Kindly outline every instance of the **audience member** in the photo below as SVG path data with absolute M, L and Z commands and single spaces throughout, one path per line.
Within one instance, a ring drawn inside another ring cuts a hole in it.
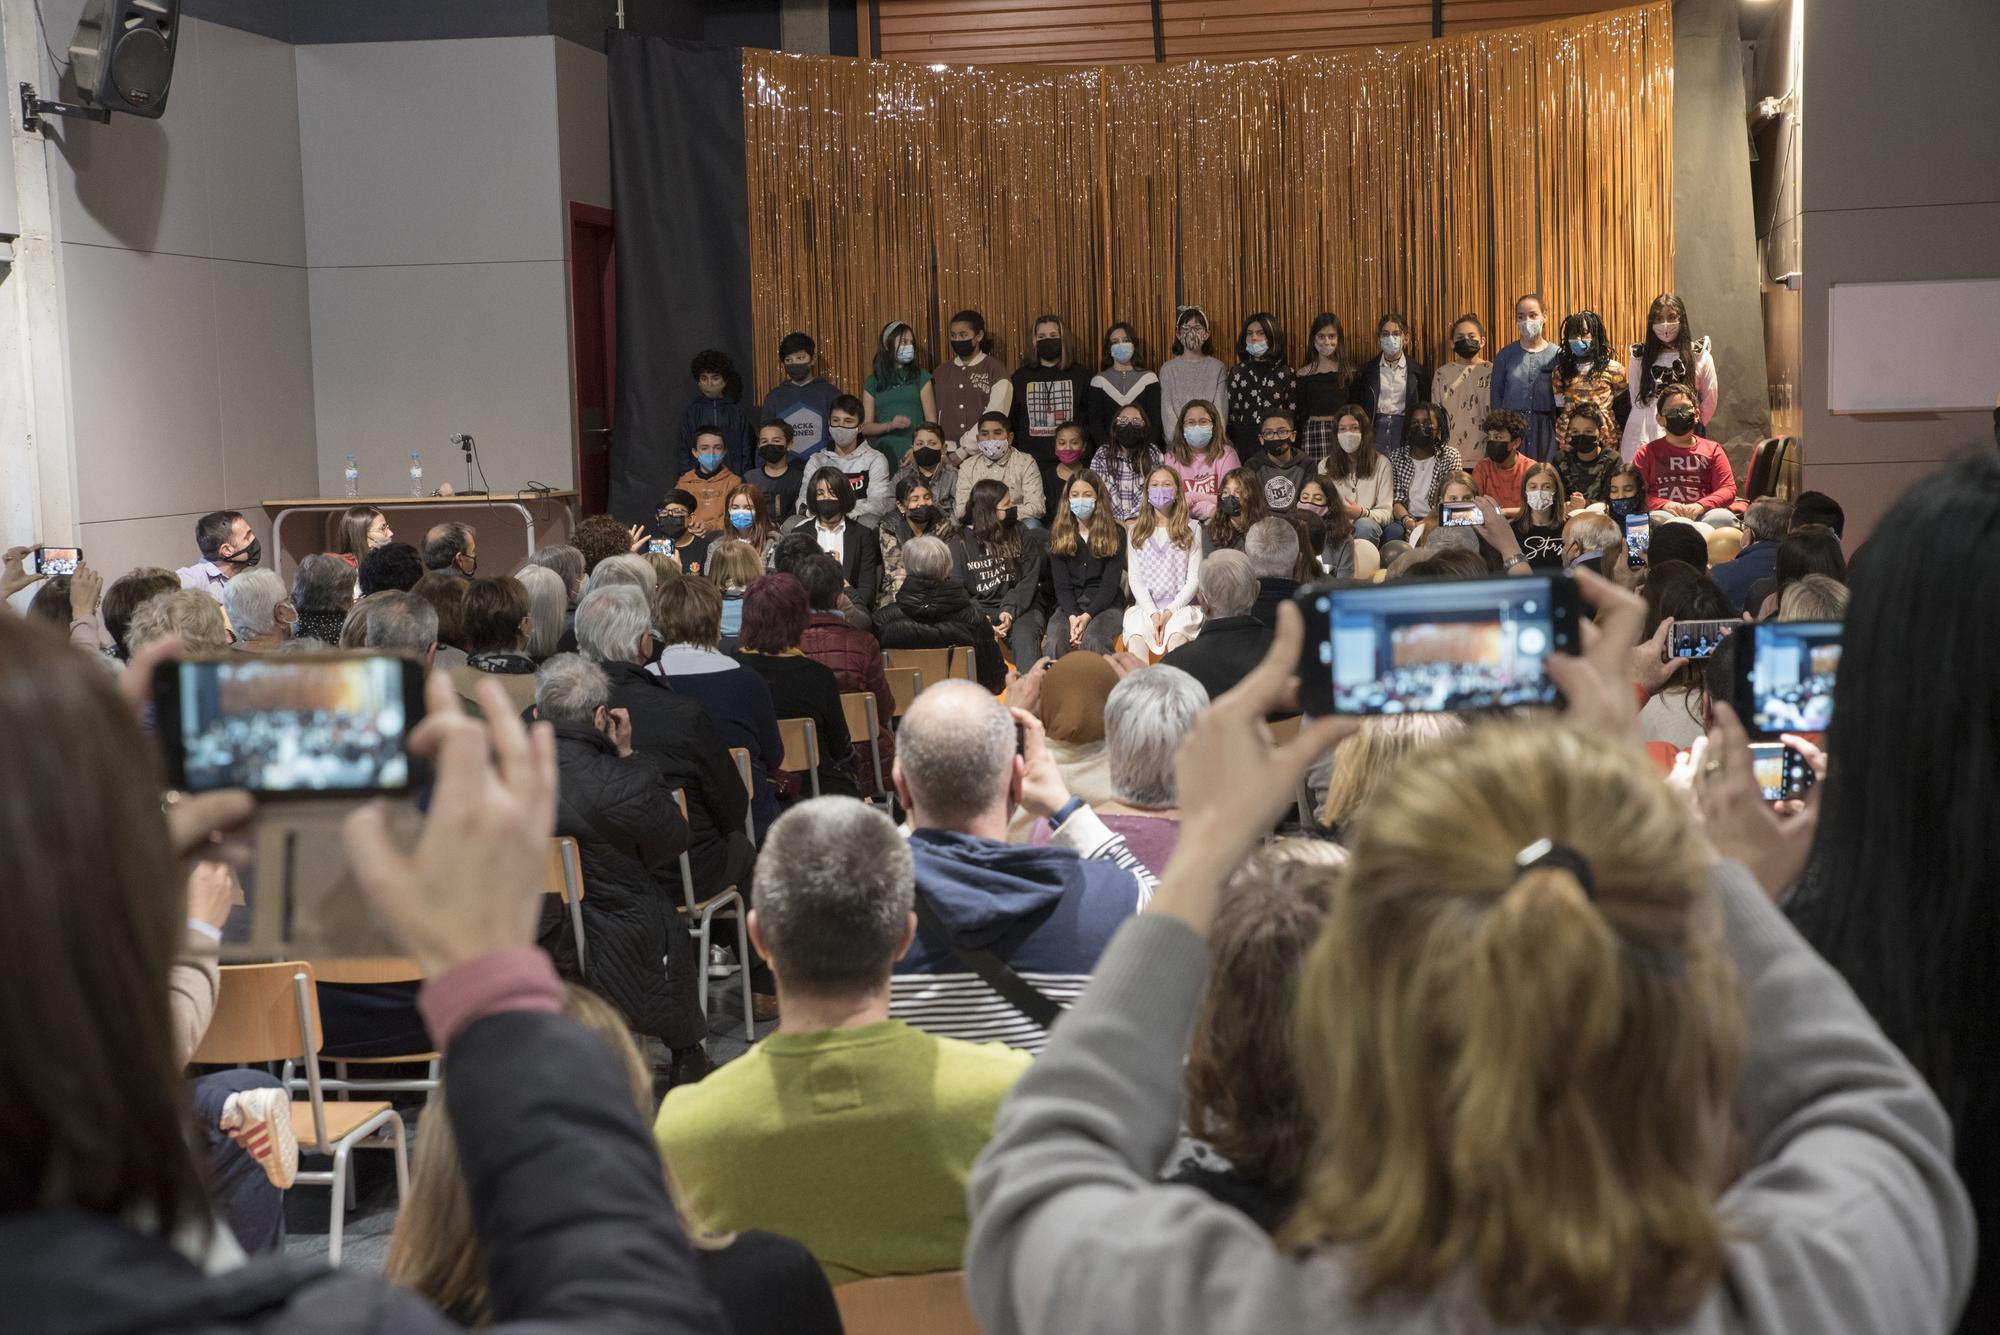
M 452 1319 L 473 1327 L 490 1325 L 492 1284 L 475 1243 L 470 1197 L 449 1118 L 448 1100 L 441 1086 L 425 1112 L 407 1198 L 399 1211 L 384 1272 L 392 1281 L 426 1299 Z M 838 1310 L 826 1277 L 804 1247 L 793 1240 L 757 1231 L 721 1235 L 708 1230 L 680 1206 L 678 1187 L 661 1167 L 705 1286 L 721 1305 L 734 1335 L 840 1335 Z M 650 1124 L 656 1110 L 650 1071 L 617 1009 L 594 993 L 572 983 L 562 987 L 562 1013 L 609 1047 L 619 1060 L 640 1115 Z
M 1775 621 L 1784 622 L 1809 621 L 1843 621 L 1850 598 L 1847 586 L 1830 576 L 1822 574 L 1807 574 L 1787 585 L 1777 597 Z
M 38 620 L 65 634 L 70 623 L 71 599 L 70 593 L 71 577 L 67 575 L 54 575 L 46 578 L 30 600 L 26 614 L 32 619 Z
M 831 669 L 841 693 L 872 693 L 876 701 L 884 784 L 894 752 L 893 733 L 894 697 L 886 678 L 880 642 L 837 610 L 842 582 L 838 566 L 831 557 L 815 552 L 806 555 L 790 571 L 806 592 L 810 612 L 798 644 L 805 656 Z M 871 797 L 877 794 L 872 751 L 859 770 L 861 785 Z M 923 540 L 913 544 L 920 552 L 925 550 Z
M 364 647 L 375 651 L 399 654 L 420 660 L 428 671 L 433 666 L 439 649 L 437 611 L 431 603 L 414 592 L 401 594 L 386 590 L 367 610 L 364 635 Z
M 446 672 L 466 665 L 468 658 L 465 648 L 465 601 L 467 582 L 458 575 L 437 571 L 427 573 L 410 592 L 430 604 L 436 616 L 436 651 L 433 664 L 436 670 Z
M 653 622 L 662 643 L 658 657 L 649 669 L 676 692 L 701 704 L 726 747 L 747 750 L 751 766 L 751 806 L 759 838 L 779 812 L 772 775 L 781 768 L 783 746 L 769 689 L 761 677 L 719 650 L 721 597 L 713 585 L 703 579 L 681 579 L 657 591 L 653 605 Z
M 977 1046 L 910 1027 L 891 1015 L 891 966 L 910 949 L 917 919 L 912 910 L 912 848 L 887 817 L 852 799 L 829 797 L 803 802 L 773 825 L 758 863 L 758 901 L 748 920 L 755 948 L 769 960 L 782 1004 L 778 1030 L 698 1084 L 672 1089 L 654 1126 L 661 1153 L 686 1190 L 689 1209 L 712 1229 L 763 1228 L 804 1242 L 835 1284 L 873 1276 L 953 1270 L 959 1266 L 967 1232 L 965 1183 L 1003 1096 L 1028 1063 L 1025 1055 L 995 1045 Z
M 454 520 L 433 526 L 427 533 L 423 553 L 423 562 L 427 571 L 445 571 L 469 580 L 477 573 L 476 531 L 470 526 Z
M 1175 760 L 1180 744 L 1209 698 L 1198 682 L 1184 671 L 1161 664 L 1128 672 L 1110 691 L 1103 710 L 1103 728 L 1110 797 L 1092 804 L 1107 829 L 1123 838 L 1133 857 L 1155 876 L 1163 871 L 1179 839 L 1180 817 L 1176 801 Z M 1031 842 L 1046 843 L 1050 835 L 1046 822 L 1036 822 Z
M 1830 528 L 1817 524 L 1796 525 L 1778 545 L 1772 575 L 1752 586 L 1745 609 L 1764 616 L 1776 595 L 1783 593 L 1790 584 L 1808 575 L 1823 575 L 1842 583 L 1847 581 L 1847 565 L 1840 539 Z
M 792 795 L 858 795 L 856 779 L 859 750 L 850 737 L 841 700 L 841 685 L 830 668 L 804 655 L 799 643 L 810 616 L 807 591 L 792 575 L 772 574 L 753 579 L 742 600 L 743 622 L 737 661 L 763 679 L 779 720 L 805 719 L 814 723 L 819 751 L 817 790 L 807 790 L 805 774 L 787 772 L 787 790 Z
M 1794 498 L 1790 527 L 1794 529 L 1815 524 L 1829 528 L 1837 538 L 1844 537 L 1844 510 L 1840 504 L 1824 493 L 1816 491 L 1803 491 Z
M 1182 753 L 1180 801 L 1194 816 L 1151 911 L 1119 935 L 1057 1042 L 1021 1078 L 974 1173 L 966 1284 L 982 1329 L 1030 1333 L 1106 1326 L 1151 1331 L 1734 1326 L 1892 1330 L 1944 1328 L 1972 1265 L 1972 1221 L 1952 1172 L 1943 1111 L 1835 976 L 1786 927 L 1742 867 L 1712 860 L 1680 801 L 1633 759 L 1627 661 L 1640 619 L 1638 599 L 1591 581 L 1600 634 L 1585 655 L 1561 664 L 1575 722 L 1488 723 L 1415 759 L 1375 796 L 1325 925 L 1301 967 L 1293 1035 L 1297 1077 L 1314 1137 L 1298 1199 L 1274 1243 L 1230 1208 L 1151 1181 L 1179 1126 L 1186 1035 L 1201 1005 L 1221 883 L 1252 851 L 1311 760 L 1353 725 L 1324 719 L 1281 746 L 1256 721 L 1293 703 L 1302 622 L 1288 612 L 1268 658 L 1240 689 L 1204 710 Z M 1708 780 L 1747 777 L 1749 758 L 1737 749 Z M 1861 881 L 1871 895 L 1912 880 L 1891 873 Z M 1458 814 L 1441 838 L 1439 810 Z
M 293 575 L 291 602 L 297 614 L 294 630 L 294 638 L 319 640 L 327 647 L 338 647 L 342 627 L 354 597 L 353 571 L 336 557 L 315 553 L 301 560 Z
M 1250 614 L 1266 626 L 1275 627 L 1278 606 L 1291 599 L 1299 586 L 1301 547 L 1297 526 L 1288 519 L 1273 516 L 1258 520 L 1246 534 L 1243 552 L 1257 581 L 1258 593 Z
M 0 1012 L 21 1018 L 0 1028 L 0 1246 L 7 1258 L 7 1322 L 29 1331 L 76 1329 L 80 1312 L 101 1328 L 255 1330 L 297 1325 L 300 1311 L 363 1311 L 378 1330 L 453 1330 L 420 1298 L 366 1275 L 260 1256 L 246 1263 L 215 1226 L 188 1136 L 183 1062 L 169 1017 L 170 975 L 188 913 L 178 858 L 252 817 L 246 794 L 209 792 L 162 804 L 162 778 L 125 704 L 102 673 L 74 671 L 74 655 L 41 629 L 0 618 L 0 727 L 15 761 L 0 776 L 0 893 L 9 905 L 9 930 L 0 934 Z M 705 1291 L 614 1058 L 558 1016 L 555 975 L 531 948 L 531 907 L 540 897 L 554 804 L 550 746 L 502 716 L 483 725 L 453 714 L 448 685 L 432 685 L 431 735 L 440 770 L 432 812 L 412 853 L 391 845 L 384 812 L 368 807 L 346 823 L 349 857 L 366 898 L 403 951 L 419 959 L 448 1068 L 479 1253 L 500 1283 L 492 1295 L 494 1330 L 722 1332 L 724 1319 Z M 196 599 L 219 624 L 220 606 L 202 590 L 161 594 L 160 601 Z M 539 762 L 495 767 L 493 749 Z
M 1055 1016 L 1079 996 L 1112 932 L 1144 904 L 1146 889 L 1125 865 L 1138 866 L 1120 839 L 1066 789 L 1036 717 L 1009 709 L 971 682 L 950 681 L 926 688 L 903 719 L 893 782 L 910 825 L 921 924 L 913 947 L 898 959 L 892 981 L 891 1014 L 933 1033 L 1041 1050 Z M 1037 847 L 1004 842 L 1014 806 L 1051 821 L 1057 846 Z
M 221 606 L 203 590 L 180 588 L 155 595 L 134 609 L 126 625 L 124 640 L 129 655 L 136 655 L 148 645 L 169 636 L 179 636 L 182 655 L 195 656 L 224 653 L 229 646 L 229 631 Z M 333 558 L 323 558 L 333 565 L 341 564 Z
M 350 506 L 341 517 L 337 526 L 335 547 L 330 554 L 341 557 L 352 570 L 357 570 L 363 558 L 371 552 L 392 543 L 394 535 L 385 513 L 377 507 L 364 503 Z
M 927 536 L 914 539 L 901 551 L 906 576 L 893 601 L 879 610 L 876 619 L 881 649 L 965 647 L 973 652 L 976 679 L 995 695 L 1004 689 L 1006 669 L 1000 644 L 988 622 L 962 584 L 953 578 L 951 550 L 942 539 Z
M 195 526 L 195 540 L 202 559 L 193 566 L 181 568 L 175 572 L 181 588 L 200 589 L 220 604 L 224 586 L 234 576 L 257 566 L 261 560 L 261 542 L 239 511 L 216 511 L 203 516 Z
M 575 547 L 583 559 L 585 576 L 592 575 L 603 561 L 632 553 L 635 547 L 643 544 L 643 539 L 611 515 L 598 515 L 582 520 L 571 535 Z
M 557 896 L 544 896 L 537 937 L 563 977 L 587 984 L 620 1010 L 629 1029 L 659 1039 L 672 1054 L 673 1078 L 696 1076 L 710 1068 L 700 1046 L 707 1026 L 697 999 L 697 958 L 686 920 L 677 910 L 683 899 L 678 858 L 689 846 L 689 833 L 666 780 L 651 760 L 634 755 L 631 716 L 610 706 L 611 683 L 602 668 L 575 654 L 554 656 L 536 675 L 535 715 L 553 726 L 559 779 L 555 834 L 578 841 L 585 894 L 581 905 L 589 971 L 585 974 L 568 912 Z
M 567 589 L 561 575 L 553 570 L 531 564 L 523 566 L 513 578 L 526 594 L 529 611 L 529 629 L 523 648 L 524 655 L 537 664 L 544 663 L 556 653 L 564 634 L 568 608 Z
M 1227 691 L 1260 662 L 1268 650 L 1273 629 L 1252 615 L 1259 588 L 1249 560 L 1241 553 L 1223 552 L 1204 559 L 1199 580 L 1199 602 L 1203 617 L 1200 635 L 1164 656 L 1162 663 L 1183 670 L 1196 679 L 1213 699 Z
M 1619 523 L 1600 511 L 1582 510 L 1570 517 L 1563 527 L 1564 564 L 1567 569 L 1586 566 L 1609 578 L 1612 568 L 1622 568 L 1625 564 L 1624 537 Z
M 1193 1143 L 1167 1180 L 1193 1186 L 1243 1213 L 1267 1233 L 1275 1232 L 1294 1208 L 1307 1167 L 1315 1126 L 1306 1108 L 1289 1037 L 1295 1026 L 1296 996 L 1304 962 L 1323 929 L 1341 856 L 1324 842 L 1294 839 L 1269 844 L 1252 854 L 1223 889 L 1210 942 L 1207 987 L 1187 1050 L 1185 1118 Z
M 1416 755 L 1439 743 L 1458 738 L 1463 726 L 1459 716 L 1448 714 L 1416 714 L 1398 717 L 1388 716 L 1363 718 L 1350 739 L 1333 752 L 1324 795 L 1317 814 L 1322 831 L 1344 850 L 1359 833 L 1358 819 L 1378 790 Z
M 744 608 L 744 595 L 750 583 L 765 573 L 759 551 L 746 541 L 724 538 L 714 543 L 704 578 L 717 590 L 721 600 L 718 647 L 723 654 L 734 654 L 740 638 Z
M 582 596 L 601 588 L 621 585 L 639 588 L 649 603 L 662 582 L 659 568 L 655 563 L 653 554 L 620 553 L 598 562 L 584 582 Z M 671 563 L 673 558 L 661 557 Z
M 1714 571 L 1713 577 L 1734 608 L 1740 611 L 1747 607 L 1751 587 L 1759 581 L 1774 576 L 1778 543 L 1791 528 L 1792 504 L 1775 497 L 1763 497 L 1751 503 L 1743 517 L 1743 529 L 1748 540 L 1732 561 Z
M 357 588 L 360 597 L 386 590 L 405 591 L 412 589 L 425 572 L 422 558 L 414 547 L 403 543 L 389 543 L 366 552 L 358 561 Z
M 113 580 L 102 597 L 101 616 L 105 632 L 111 641 L 113 657 L 122 662 L 130 658 L 127 636 L 131 615 L 138 607 L 158 594 L 182 587 L 175 573 L 159 567 L 138 567 Z
M 563 581 L 567 606 L 572 612 L 581 595 L 583 582 L 589 571 L 586 559 L 580 548 L 571 544 L 550 544 L 539 547 L 527 557 L 526 563 L 548 569 L 556 573 Z
M 537 664 L 522 651 L 532 627 L 528 594 L 520 581 L 510 576 L 473 578 L 468 584 L 464 604 L 464 642 L 470 667 L 477 671 L 503 675 L 533 675 Z
M 274 572 L 260 569 L 246 572 L 229 582 L 224 591 L 223 606 L 235 638 L 233 646 L 236 650 L 255 653 L 273 653 L 291 636 L 296 614 L 283 581 Z
M 1661 521 L 1651 525 L 1648 565 L 1654 568 L 1670 562 L 1685 563 L 1700 572 L 1708 569 L 1708 546 L 1701 530 L 1690 522 Z
M 361 597 L 351 604 L 343 619 L 338 648 L 344 651 L 359 650 L 365 646 L 366 622 L 369 609 L 390 591 L 384 591 Z
M 749 796 L 709 713 L 693 698 L 676 692 L 662 677 L 647 670 L 653 654 L 653 618 L 644 596 L 637 588 L 606 587 L 586 594 L 577 610 L 577 633 L 581 655 L 602 667 L 611 684 L 610 706 L 629 715 L 634 751 L 654 761 L 670 787 L 685 790 L 690 831 L 689 855 L 698 898 L 707 899 L 734 885 L 745 890 L 755 854 L 744 828 Z
M 1993 1156 L 1990 1130 L 2000 1118 L 2000 1074 L 1991 1061 L 1999 1012 L 1992 1003 L 1996 906 L 1987 838 L 2000 792 L 2000 647 L 1991 616 L 2000 592 L 1992 549 L 2000 529 L 2000 457 L 1979 450 L 1905 492 L 1880 520 L 1856 569 L 1826 751 L 1836 760 L 1817 788 L 1818 818 L 1814 825 L 1757 826 L 1758 843 L 1784 858 L 1803 836 L 1811 844 L 1803 878 L 1784 906 L 1806 938 L 1839 972 L 1952 1115 L 1957 1166 L 1987 1237 L 2000 1230 L 2000 1162 Z M 1921 1211 L 1850 1253 L 1828 1252 L 1846 1265 L 1913 1254 L 1931 1268 L 1949 1262 L 1952 1274 L 1971 1251 L 1932 1240 L 1928 1213 Z M 2000 1328 L 2000 1268 L 1990 1250 L 1982 1259 L 1956 1330 L 1966 1335 Z M 1893 1282 L 1847 1273 L 1838 1292 L 1868 1295 Z M 1948 1329 L 1948 1312 L 1927 1320 L 1911 1311 L 1900 1327 Z M 1780 894 L 1790 879 L 1783 870 L 1759 873 L 1767 890 Z M 1830 1312 L 1811 1324 L 1852 1325 L 1854 1315 Z M 1912 1168 L 1898 1166 L 1876 1191 L 1907 1181 Z M 1860 1074 L 1832 1086 L 1863 1098 Z
M 1640 713 L 1639 720 L 1643 741 L 1668 743 L 1678 749 L 1688 749 L 1708 728 L 1708 698 L 1696 659 L 1680 659 L 1681 668 L 1650 696 Z M 1680 622 L 1732 620 L 1735 614 L 1726 594 L 1706 574 L 1697 574 L 1694 578 L 1678 580 L 1658 599 L 1657 608 L 1665 619 Z

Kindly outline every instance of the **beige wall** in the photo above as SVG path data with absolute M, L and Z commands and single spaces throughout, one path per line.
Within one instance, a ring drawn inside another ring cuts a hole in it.
M 1807 0 L 1805 18 L 1805 109 L 1802 231 L 1804 280 L 1800 374 L 1806 486 L 1831 493 L 1848 510 L 1848 542 L 1855 545 L 1905 488 L 1961 449 L 1994 447 L 1989 411 L 1895 415 L 1832 415 L 1826 408 L 1828 289 L 1838 283 L 2000 277 L 2000 117 L 1964 111 L 1970 91 L 1991 85 L 1993 53 L 2000 50 L 2000 5 L 1952 0 L 1897 0 L 1892 21 L 1877 0 Z M 1882 329 L 1883 357 L 1919 358 L 1927 343 L 1954 338 L 1953 329 Z M 2000 391 L 2000 350 L 1993 350 L 1991 383 L 1974 388 L 1989 401 Z

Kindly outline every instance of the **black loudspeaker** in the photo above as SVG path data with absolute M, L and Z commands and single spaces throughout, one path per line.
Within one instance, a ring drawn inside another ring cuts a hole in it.
M 160 118 L 165 108 L 173 70 L 181 6 L 180 0 L 87 0 L 71 42 L 72 69 L 77 89 L 89 103 L 114 111 L 149 118 Z

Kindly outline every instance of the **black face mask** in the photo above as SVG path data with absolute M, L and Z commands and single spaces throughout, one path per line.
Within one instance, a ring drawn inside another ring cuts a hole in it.
M 1579 458 L 1590 459 L 1595 457 L 1599 448 L 1599 439 L 1593 435 L 1571 435 L 1570 444 L 1573 451 Z
M 1478 352 L 1480 345 L 1478 340 L 1470 337 L 1462 337 L 1455 340 L 1453 344 L 1454 350 L 1463 358 L 1470 359 Z
M 663 515 L 658 517 L 657 524 L 662 536 L 671 539 L 677 539 L 685 532 L 686 522 L 686 517 L 677 515 Z
M 1060 356 L 1062 351 L 1062 340 L 1058 338 L 1041 338 L 1036 341 L 1037 356 L 1041 361 L 1054 363 Z
M 942 453 L 939 449 L 927 447 L 919 447 L 911 452 L 917 467 L 926 471 L 935 469 L 940 465 L 942 458 Z
M 1264 450 L 1267 456 L 1279 461 L 1292 452 L 1295 443 L 1290 439 L 1264 442 Z
M 1241 500 L 1237 496 L 1229 495 L 1220 498 L 1217 503 L 1217 512 L 1223 516 L 1232 518 L 1241 514 L 1243 508 Z
M 932 526 L 938 521 L 939 515 L 938 507 L 934 505 L 924 505 L 909 508 L 905 513 L 907 519 L 912 523 L 928 528 Z
M 788 448 L 783 444 L 768 444 L 759 447 L 759 456 L 766 464 L 777 464 L 782 462 L 787 458 Z
M 1503 442 L 1487 441 L 1484 445 L 1484 449 L 1487 459 L 1496 462 L 1504 461 L 1511 451 L 1511 442 Z
M 954 354 L 961 359 L 971 358 L 976 346 L 975 341 L 970 339 L 951 339 L 950 346 Z
M 1695 428 L 1697 421 L 1695 414 L 1690 408 L 1680 407 L 1663 414 L 1662 422 L 1668 432 L 1675 435 L 1685 435 L 1691 433 Z
M 832 519 L 839 516 L 842 512 L 842 506 L 840 501 L 832 497 L 820 497 L 814 499 L 812 503 L 814 513 L 821 519 Z
M 261 542 L 254 535 L 248 544 L 233 557 L 227 559 L 232 563 L 247 568 L 261 564 Z
M 1437 433 L 1430 426 L 1411 426 L 1406 433 L 1406 442 L 1411 448 L 1422 449 L 1434 449 L 1438 443 Z
M 1113 425 L 1111 436 L 1111 443 L 1121 449 L 1135 449 L 1145 444 L 1145 429 L 1139 425 L 1127 423 Z
M 812 363 L 798 364 L 787 363 L 785 367 L 786 374 L 793 382 L 803 382 L 812 376 Z

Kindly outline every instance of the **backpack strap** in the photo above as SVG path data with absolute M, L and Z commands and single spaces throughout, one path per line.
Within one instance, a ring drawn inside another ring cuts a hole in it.
M 1052 1030 L 1065 1008 L 1034 987 L 991 951 L 963 946 L 952 937 L 920 886 L 914 896 L 916 912 L 921 926 L 944 941 L 956 959 L 1026 1017 L 1046 1030 Z

